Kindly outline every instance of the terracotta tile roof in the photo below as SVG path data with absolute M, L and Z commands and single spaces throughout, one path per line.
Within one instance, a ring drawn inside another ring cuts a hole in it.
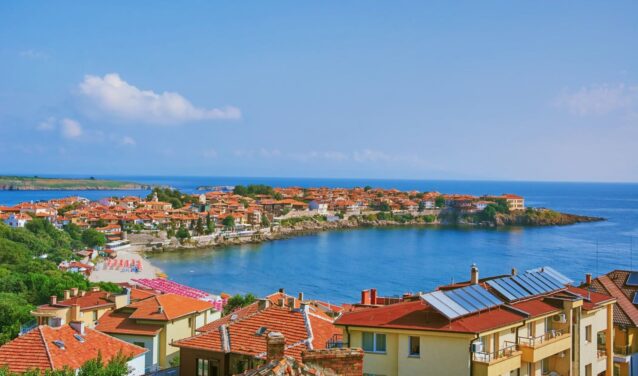
M 615 270 L 606 274 L 610 280 L 615 283 L 626 297 L 631 298 L 638 292 L 638 287 L 632 286 L 627 286 L 626 282 L 630 272 L 623 270 Z M 635 325 L 626 313 L 622 309 L 616 302 L 613 312 L 615 324 L 629 326 L 635 326 Z M 598 279 L 593 279 L 590 288 L 597 292 L 603 293 L 607 293 L 607 291 L 603 286 Z
M 170 294 L 157 295 L 144 300 L 132 303 L 126 307 L 131 308 L 135 308 L 135 310 L 129 317 L 135 319 L 160 320 L 165 321 L 175 319 L 190 314 L 203 311 L 214 308 L 212 303 L 175 294 L 169 293 Z
M 600 292 L 608 293 L 617 299 L 614 311 L 614 321 L 620 324 L 635 326 L 638 326 L 638 309 L 632 302 L 629 297 L 631 293 L 631 287 L 625 286 L 625 285 L 629 272 L 620 272 L 615 271 L 608 274 L 597 277 L 592 284 L 592 288 Z M 615 314 L 618 310 L 620 314 Z
M 86 309 L 98 306 L 110 305 L 114 306 L 114 302 L 110 299 L 111 293 L 104 291 L 89 291 L 83 296 L 78 296 L 72 297 L 68 299 L 57 302 L 56 306 L 71 306 L 76 304 L 80 306 L 81 309 Z
M 512 304 L 511 305 L 515 308 L 519 309 L 530 314 L 532 318 L 535 317 L 562 311 L 562 309 L 551 304 L 547 302 L 542 298 L 538 298 L 530 300 L 523 301 Z
M 570 292 L 574 293 L 583 297 L 583 309 L 587 310 L 591 310 L 600 308 L 607 303 L 616 301 L 615 297 L 611 296 L 605 293 L 599 293 L 594 291 L 590 291 L 586 289 L 571 286 L 566 289 Z
M 144 354 L 147 350 L 91 329 L 86 328 L 82 343 L 74 336 L 78 333 L 68 325 L 57 328 L 46 326 L 40 326 L 0 347 L 0 366 L 7 366 L 12 372 L 23 372 L 27 370 L 37 368 L 41 370 L 69 368 L 74 369 L 80 368 L 87 360 L 95 359 L 99 352 L 106 363 L 120 352 L 124 355 L 134 357 Z M 53 341 L 63 341 L 64 349 L 58 347 Z
M 106 313 L 98 321 L 98 325 L 94 328 L 101 332 L 112 334 L 128 334 L 153 336 L 159 332 L 163 326 L 146 324 L 139 324 L 134 320 L 130 318 L 131 313 L 123 312 L 115 312 L 111 311 Z
M 266 347 L 266 335 L 270 332 L 279 332 L 284 335 L 286 346 L 284 354 L 301 360 L 301 352 L 313 348 L 324 348 L 329 339 L 336 334 L 341 334 L 341 330 L 334 326 L 331 319 L 326 319 L 324 314 L 316 308 L 308 306 L 308 311 L 305 315 L 300 309 L 293 309 L 273 305 L 262 310 L 258 310 L 251 314 L 246 314 L 241 318 L 228 321 L 227 316 L 217 321 L 225 320 L 225 324 L 212 323 L 213 330 L 176 342 L 173 346 L 194 348 L 216 352 L 226 352 L 246 354 L 258 357 L 265 357 Z M 261 335 L 257 334 L 259 328 L 265 328 Z
M 523 315 L 502 307 L 498 307 L 453 320 L 449 320 L 435 310 L 422 300 L 397 303 L 391 305 L 357 310 L 345 313 L 334 323 L 338 325 L 386 328 L 451 332 L 470 333 L 474 334 L 514 324 L 524 319 Z
M 131 288 L 131 293 L 130 297 L 132 302 L 143 300 L 150 297 L 157 295 L 158 295 L 158 293 L 152 290 L 141 289 L 137 288 Z

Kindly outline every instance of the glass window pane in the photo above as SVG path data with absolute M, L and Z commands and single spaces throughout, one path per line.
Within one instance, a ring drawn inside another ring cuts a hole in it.
M 409 339 L 410 351 L 410 355 L 420 355 L 420 337 L 410 336 Z
M 369 352 L 374 351 L 374 345 L 373 341 L 374 341 L 373 337 L 373 333 L 363 332 L 362 335 L 362 346 L 364 351 L 368 351 Z
M 386 350 L 386 335 L 384 334 L 376 334 L 376 347 L 375 351 L 381 352 L 385 352 Z

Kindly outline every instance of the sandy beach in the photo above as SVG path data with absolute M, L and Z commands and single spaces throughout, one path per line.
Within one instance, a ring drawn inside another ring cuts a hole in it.
M 100 282 L 98 281 L 119 283 L 124 282 L 130 282 L 134 278 L 153 278 L 157 277 L 161 270 L 153 265 L 145 258 L 141 252 L 137 252 L 134 248 L 123 250 L 117 250 L 117 256 L 114 260 L 117 265 L 113 266 L 107 266 L 107 260 L 97 263 L 95 269 L 90 275 L 89 280 L 93 282 Z M 138 271 L 132 271 L 130 267 L 128 268 L 124 266 L 120 267 L 120 259 L 125 266 L 127 260 L 130 265 L 140 263 L 142 269 Z

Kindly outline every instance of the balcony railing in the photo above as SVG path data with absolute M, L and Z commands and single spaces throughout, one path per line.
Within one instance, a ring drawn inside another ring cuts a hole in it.
M 335 334 L 327 341 L 326 346 L 326 348 L 342 348 L 347 346 L 344 346 L 343 338 L 341 334 Z
M 497 351 L 488 353 L 489 352 L 476 352 L 472 353 L 472 360 L 477 362 L 490 363 L 493 361 L 503 358 L 507 358 L 513 355 L 518 352 L 518 347 L 515 343 L 506 341 L 505 343 L 505 347 Z
M 621 346 L 614 346 L 614 354 L 625 356 L 631 355 L 633 353 L 631 347 L 631 345 L 625 345 Z
M 598 359 L 606 357 L 607 355 L 606 349 L 597 348 L 597 357 Z
M 533 347 L 537 347 L 550 340 L 561 336 L 565 333 L 561 330 L 550 330 L 542 335 L 533 337 L 519 337 L 518 343 L 523 346 Z

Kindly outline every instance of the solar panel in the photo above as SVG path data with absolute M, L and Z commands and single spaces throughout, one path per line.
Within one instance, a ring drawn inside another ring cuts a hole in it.
M 441 296 L 448 302 L 450 302 L 450 299 L 446 297 L 439 291 L 434 292 L 422 295 L 423 299 L 434 308 L 449 319 L 453 319 L 463 315 L 468 312 L 458 307 L 458 311 L 452 308 L 446 303 L 441 300 Z
M 525 281 L 529 284 L 539 293 L 543 293 L 548 291 L 548 289 L 540 284 L 529 276 L 526 272 L 525 274 L 523 274 L 519 275 L 519 278 Z
M 541 279 L 543 279 L 546 281 L 556 289 L 560 289 L 564 288 L 564 285 L 559 281 L 547 273 L 541 271 L 536 273 L 536 276 Z
M 434 308 L 449 319 L 454 319 L 458 317 L 481 311 L 504 303 L 486 290 L 475 285 L 465 287 L 452 290 L 442 291 L 436 291 L 422 295 L 421 297 Z
M 487 303 L 491 303 L 492 306 L 500 305 L 504 302 L 501 301 L 496 297 L 484 289 L 476 285 L 471 285 L 467 287 L 478 293 L 478 295 L 481 295 Z
M 529 272 L 543 272 L 549 275 L 558 281 L 563 285 L 573 284 L 573 281 L 551 267 L 547 266 L 539 268 L 538 268 L 526 271 Z
M 627 286 L 638 286 L 638 272 L 631 272 L 628 277 L 626 283 Z
M 473 296 L 469 293 L 468 292 L 467 288 L 461 288 L 459 289 L 453 290 L 455 293 L 459 295 L 464 299 L 477 307 L 479 308 L 477 309 L 482 309 L 489 308 L 489 305 L 485 305 L 485 303 L 480 301 L 480 300 Z
M 555 287 L 546 280 L 539 277 L 539 273 L 526 273 L 527 276 L 541 286 L 547 291 L 552 291 L 556 289 Z
M 511 301 L 517 299 L 517 297 L 511 292 L 507 289 L 499 284 L 496 280 L 489 280 L 488 279 L 487 284 L 493 288 L 506 298 L 507 300 Z
M 520 275 L 518 275 L 511 278 L 511 280 L 515 282 L 526 290 L 528 291 L 528 295 L 534 295 L 542 293 L 543 292 L 539 290 L 535 287 L 526 281 L 526 280 L 522 279 Z
M 510 277 L 504 277 L 506 278 L 501 278 L 499 281 L 501 284 L 510 288 L 510 291 L 514 292 L 518 299 L 519 298 L 520 298 L 528 296 L 530 294 L 526 290 L 513 281 L 512 281 Z
M 638 304 L 638 292 L 634 294 L 634 297 L 632 303 L 634 304 Z

